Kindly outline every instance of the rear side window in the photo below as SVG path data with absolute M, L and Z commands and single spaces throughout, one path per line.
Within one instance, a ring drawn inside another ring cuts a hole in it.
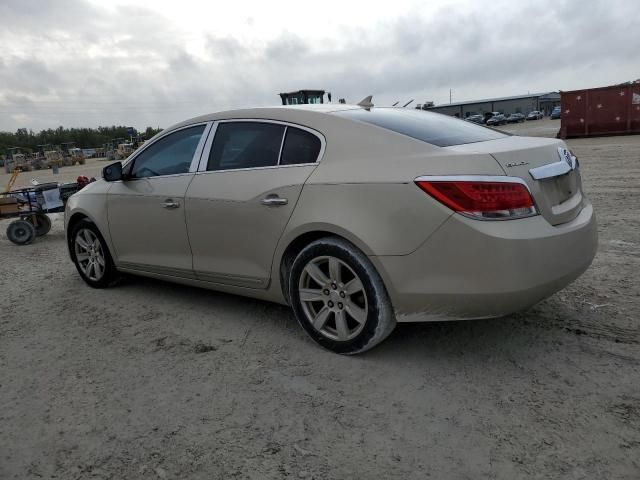
M 190 165 L 201 137 L 205 128 L 205 124 L 179 130 L 160 139 L 147 148 L 135 158 L 130 174 L 134 178 L 146 178 L 150 177 L 185 173 L 189 171 Z
M 285 127 L 277 124 L 254 122 L 227 122 L 218 124 L 208 162 L 207 170 L 211 171 L 220 170 L 265 167 L 277 165 Z
M 336 115 L 368 123 L 441 147 L 486 141 L 507 137 L 506 135 L 487 128 L 445 115 L 436 113 L 413 109 L 373 108 L 369 110 L 363 109 L 346 110 L 334 112 Z
M 304 164 L 316 162 L 318 158 L 321 148 L 321 141 L 317 136 L 307 131 L 293 127 L 287 127 L 286 135 L 282 151 L 282 155 L 280 161 L 280 165 Z

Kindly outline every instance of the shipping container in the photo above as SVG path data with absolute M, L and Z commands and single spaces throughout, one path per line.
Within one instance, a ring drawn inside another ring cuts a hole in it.
M 640 133 L 640 82 L 629 84 L 589 89 L 561 92 L 561 125 L 559 136 L 563 138 Z

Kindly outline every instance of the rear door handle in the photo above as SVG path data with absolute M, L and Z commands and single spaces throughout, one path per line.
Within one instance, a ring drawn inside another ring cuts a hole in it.
M 180 207 L 180 203 L 175 201 L 172 199 L 167 199 L 161 204 L 163 208 L 170 209 L 175 209 Z
M 261 200 L 262 205 L 269 206 L 281 206 L 286 205 L 288 204 L 288 200 L 289 199 L 280 197 L 277 195 L 272 195 L 274 194 L 270 195 L 269 195 Z

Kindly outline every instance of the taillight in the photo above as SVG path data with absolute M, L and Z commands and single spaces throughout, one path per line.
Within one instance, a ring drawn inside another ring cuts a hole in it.
M 437 200 L 454 211 L 469 217 L 479 219 L 510 219 L 526 217 L 537 214 L 533 199 L 526 185 L 518 181 L 488 180 L 470 180 L 466 178 L 462 180 L 445 179 L 429 179 L 429 176 L 416 179 L 415 183 L 424 191 Z

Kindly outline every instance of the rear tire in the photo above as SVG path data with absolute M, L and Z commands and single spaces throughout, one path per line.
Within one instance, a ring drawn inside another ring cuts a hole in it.
M 93 288 L 105 288 L 111 286 L 118 280 L 119 276 L 111 255 L 104 239 L 96 225 L 87 219 L 83 219 L 73 226 L 69 240 L 71 257 L 81 277 L 87 284 Z
M 351 243 L 341 238 L 328 237 L 314 241 L 302 250 L 293 262 L 289 274 L 289 298 L 297 320 L 309 336 L 321 346 L 336 353 L 349 355 L 365 352 L 383 341 L 395 328 L 396 322 L 391 303 L 381 278 L 368 258 Z
M 36 236 L 36 231 L 32 223 L 26 220 L 16 220 L 10 223 L 6 231 L 7 238 L 13 243 L 17 245 L 26 245 L 31 243 Z

